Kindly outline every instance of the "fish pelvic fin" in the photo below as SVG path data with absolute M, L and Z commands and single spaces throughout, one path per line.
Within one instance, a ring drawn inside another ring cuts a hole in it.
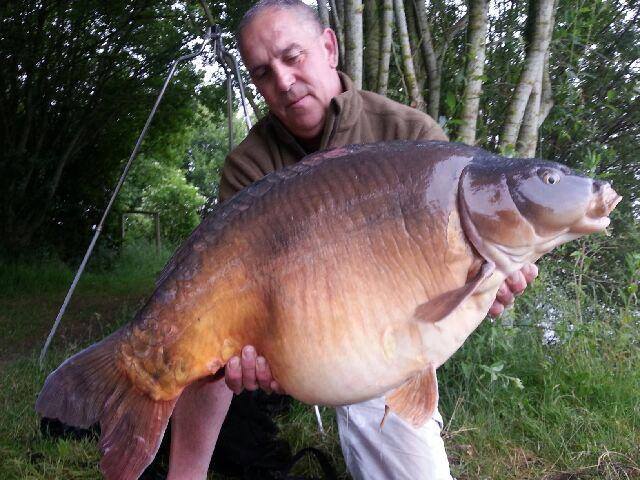
M 426 369 L 412 377 L 385 397 L 385 402 L 389 409 L 417 428 L 421 426 L 432 417 L 437 407 L 438 401 L 438 388 L 436 374 L 436 370 L 433 364 L 429 364 Z M 381 424 L 381 429 L 388 412 L 385 407 L 385 416 Z
M 418 321 L 424 321 L 430 323 L 438 322 L 450 314 L 466 300 L 474 294 L 483 281 L 490 277 L 495 269 L 495 263 L 488 261 L 483 263 L 479 271 L 474 278 L 461 287 L 451 291 L 442 294 L 429 301 L 418 306 L 415 311 L 414 316 Z
M 43 417 L 58 419 L 66 424 L 86 428 L 98 422 L 101 430 L 99 448 L 103 456 L 100 465 L 103 474 L 107 480 L 136 480 L 155 457 L 171 414 L 177 399 L 165 401 L 155 401 L 136 387 L 115 361 L 120 332 L 116 332 L 110 336 L 71 357 L 49 375 L 36 402 L 36 410 Z

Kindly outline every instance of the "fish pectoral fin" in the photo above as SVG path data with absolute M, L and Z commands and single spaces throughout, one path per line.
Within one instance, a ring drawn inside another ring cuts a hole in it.
M 411 378 L 399 387 L 388 394 L 385 398 L 386 405 L 394 412 L 405 420 L 409 422 L 416 428 L 421 426 L 433 416 L 438 402 L 438 388 L 436 376 L 436 370 L 433 364 L 429 364 L 426 369 Z M 385 419 L 388 412 L 385 408 Z
M 490 277 L 495 269 L 495 264 L 487 260 L 482 266 L 477 275 L 463 286 L 457 289 L 444 293 L 429 301 L 418 306 L 415 311 L 414 316 L 417 320 L 432 323 L 438 322 L 448 315 L 472 295 L 476 291 L 483 281 Z

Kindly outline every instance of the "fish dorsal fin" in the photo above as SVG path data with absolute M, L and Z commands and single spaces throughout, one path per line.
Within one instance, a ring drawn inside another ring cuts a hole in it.
M 433 323 L 440 321 L 448 315 L 472 295 L 482 283 L 485 280 L 490 277 L 495 269 L 495 263 L 486 260 L 475 277 L 460 288 L 446 292 L 429 301 L 418 306 L 415 311 L 414 316 L 417 320 Z
M 436 370 L 433 364 L 429 364 L 426 369 L 412 377 L 399 387 L 388 394 L 385 398 L 386 405 L 395 413 L 416 427 L 422 426 L 427 420 L 431 418 L 437 406 L 438 400 L 438 388 L 436 376 Z M 385 408 L 385 419 L 387 412 Z M 384 421 L 384 417 L 381 426 Z

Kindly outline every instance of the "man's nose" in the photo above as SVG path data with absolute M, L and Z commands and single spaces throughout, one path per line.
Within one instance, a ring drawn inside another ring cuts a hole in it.
M 280 65 L 274 69 L 275 71 L 275 76 L 278 90 L 284 92 L 288 92 L 291 88 L 291 87 L 295 82 L 295 76 L 293 73 L 292 69 L 284 65 Z

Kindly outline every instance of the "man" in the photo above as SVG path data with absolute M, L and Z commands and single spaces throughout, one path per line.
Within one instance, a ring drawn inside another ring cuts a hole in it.
M 370 92 L 355 90 L 350 79 L 337 71 L 338 59 L 337 41 L 333 31 L 322 27 L 313 9 L 298 0 L 262 0 L 246 13 L 239 28 L 239 42 L 241 55 L 254 83 L 269 107 L 270 113 L 255 126 L 244 141 L 229 155 L 225 163 L 220 188 L 220 201 L 225 201 L 238 191 L 272 171 L 294 164 L 307 154 L 317 150 L 357 143 L 404 139 L 448 140 L 443 131 L 432 119 L 423 113 Z M 423 428 L 415 429 L 391 412 L 382 431 L 378 428 L 384 413 L 384 398 L 379 398 L 356 405 L 336 408 L 341 442 L 349 472 L 356 479 L 451 479 L 448 463 L 440 433 L 442 422 L 438 412 Z M 250 346 L 245 346 L 240 357 L 231 358 L 226 369 L 226 383 L 202 381 L 189 387 L 177 403 L 172 420 L 172 440 L 169 479 L 205 479 L 211 453 L 233 394 L 246 389 L 281 390 L 272 377 L 267 362 Z M 538 272 L 533 264 L 504 283 L 490 312 L 498 315 Z

